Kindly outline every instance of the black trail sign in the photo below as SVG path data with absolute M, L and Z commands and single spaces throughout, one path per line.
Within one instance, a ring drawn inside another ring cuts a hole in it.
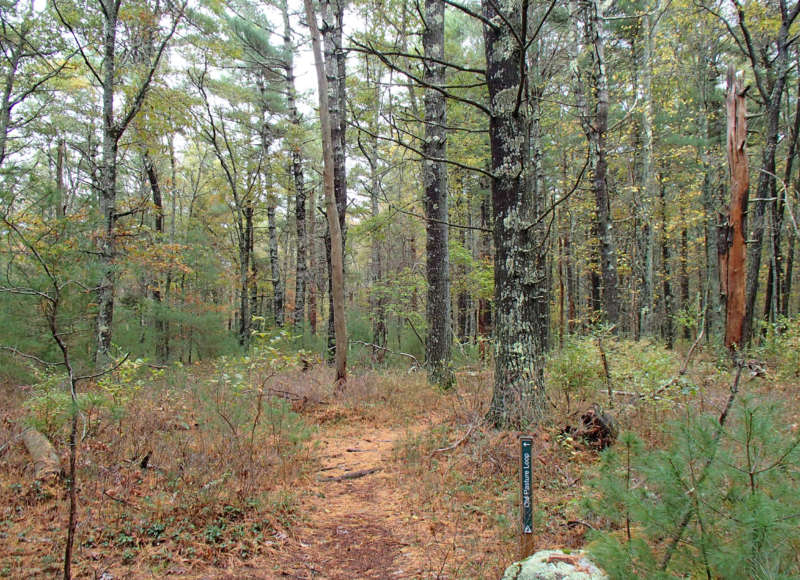
M 521 470 L 522 534 L 533 534 L 533 529 L 532 485 L 532 437 L 521 437 Z

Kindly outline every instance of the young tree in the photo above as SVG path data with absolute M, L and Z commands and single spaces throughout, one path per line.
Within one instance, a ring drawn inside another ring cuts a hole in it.
M 98 368 L 105 366 L 110 360 L 115 293 L 115 261 L 117 257 L 117 223 L 121 216 L 117 207 L 118 158 L 120 141 L 133 120 L 140 111 L 169 42 L 172 38 L 183 15 L 185 5 L 175 7 L 166 14 L 148 7 L 153 16 L 152 24 L 154 37 L 160 35 L 161 39 L 149 62 L 133 73 L 135 79 L 123 94 L 130 95 L 120 107 L 116 105 L 116 99 L 123 92 L 120 81 L 122 71 L 117 70 L 121 49 L 118 37 L 122 0 L 98 0 L 97 15 L 103 23 L 101 67 L 98 71 L 86 51 L 92 43 L 88 37 L 80 38 L 77 26 L 70 21 L 60 9 L 60 2 L 54 2 L 54 6 L 62 23 L 71 35 L 92 79 L 97 83 L 102 94 L 102 157 L 99 165 L 96 186 L 99 196 L 103 227 L 97 243 L 97 254 L 102 271 L 97 286 L 97 304 L 95 363 Z M 168 23 L 166 27 L 161 27 L 164 21 Z

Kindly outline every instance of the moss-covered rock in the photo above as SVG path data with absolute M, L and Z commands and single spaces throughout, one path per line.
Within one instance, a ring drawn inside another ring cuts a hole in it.
M 512 564 L 506 570 L 502 580 L 608 580 L 607 574 L 597 567 L 589 558 L 588 554 L 582 551 L 566 552 L 559 550 L 546 550 L 538 552 L 523 560 Z

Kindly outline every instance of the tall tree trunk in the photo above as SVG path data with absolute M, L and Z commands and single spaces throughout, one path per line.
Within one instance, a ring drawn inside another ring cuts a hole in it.
M 268 220 L 269 250 L 270 270 L 273 288 L 273 314 L 275 324 L 279 327 L 284 326 L 284 288 L 280 269 L 276 228 L 276 210 L 274 198 L 268 202 L 267 212 Z
M 426 249 L 427 295 L 426 316 L 428 327 L 426 346 L 426 361 L 429 381 L 445 389 L 453 386 L 455 377 L 450 365 L 452 342 L 450 286 L 450 267 L 448 241 L 448 202 L 446 156 L 446 107 L 444 95 L 431 87 L 445 85 L 444 52 L 444 26 L 445 6 L 443 0 L 425 0 L 425 27 L 423 35 L 424 63 L 423 79 L 426 85 L 424 97 L 425 109 L 425 139 L 423 145 L 424 208 L 426 217 Z
M 786 270 L 783 279 L 783 284 L 781 306 L 781 315 L 787 318 L 790 314 L 790 303 L 792 284 L 794 256 L 795 255 L 796 233 L 792 229 L 788 235 L 786 257 Z
M 750 226 L 750 235 L 748 239 L 748 246 L 746 315 L 744 329 L 744 340 L 748 340 L 752 336 L 755 317 L 756 300 L 760 283 L 759 277 L 763 252 L 763 244 L 765 229 L 765 220 L 768 204 L 774 205 L 776 197 L 775 168 L 775 156 L 777 147 L 780 111 L 780 93 L 772 103 L 768 103 L 766 113 L 767 120 L 766 137 L 761 163 L 761 171 L 759 175 L 754 209 L 747 214 Z
M 7 64 L 4 68 L 4 73 L 2 95 L 0 95 L 0 167 L 2 167 L 7 154 L 7 146 L 9 133 L 11 129 L 12 94 L 22 55 L 24 38 L 20 38 L 18 43 L 12 45 L 8 53 Z
M 141 109 L 167 43 L 175 32 L 182 13 L 178 14 L 173 20 L 171 29 L 159 45 L 140 84 L 127 94 L 131 96 L 126 101 L 126 108 L 116 116 L 114 98 L 118 81 L 116 77 L 117 31 L 120 1 L 101 0 L 100 5 L 103 20 L 102 65 L 100 76 L 102 99 L 102 124 L 103 130 L 102 157 L 99 167 L 99 175 L 95 186 L 98 192 L 99 204 L 103 222 L 103 228 L 96 242 L 100 273 L 96 288 L 98 311 L 96 320 L 94 361 L 97 368 L 105 366 L 111 359 L 110 353 L 114 307 L 115 275 L 114 263 L 117 256 L 116 239 L 116 223 L 119 217 L 116 210 L 116 190 L 119 141 L 132 121 Z M 57 15 L 64 22 L 61 12 Z
M 317 308 L 317 295 L 319 275 L 318 270 L 317 233 L 316 208 L 316 190 L 312 187 L 309 191 L 308 233 L 309 263 L 308 306 L 308 314 L 310 331 L 312 336 L 316 336 L 318 315 Z
M 245 209 L 245 226 L 247 233 L 247 248 L 249 268 L 248 279 L 249 303 L 250 326 L 252 327 L 252 323 L 253 317 L 261 315 L 259 304 L 258 274 L 254 251 L 255 243 L 254 208 L 252 199 L 248 199 L 247 205 Z M 252 328 L 247 329 L 251 332 Z
M 725 230 L 720 222 L 722 215 L 722 203 L 721 196 L 722 186 L 717 184 L 714 175 L 719 173 L 712 165 L 707 148 L 702 153 L 704 172 L 702 191 L 702 198 L 705 216 L 704 223 L 705 234 L 706 274 L 704 282 L 707 286 L 703 305 L 704 311 L 706 330 L 709 337 L 717 337 L 724 336 L 725 328 L 725 301 L 721 284 L 722 276 L 720 261 L 720 248 L 725 242 L 720 235 Z
M 680 281 L 681 307 L 686 313 L 690 312 L 690 282 L 688 272 L 688 263 L 689 259 L 688 248 L 688 231 L 685 225 L 681 230 L 680 257 Z M 688 341 L 691 337 L 689 326 L 685 325 L 683 329 L 683 338 Z
M 671 262 L 671 254 L 667 229 L 666 194 L 666 186 L 661 175 L 659 177 L 660 186 L 659 193 L 661 212 L 661 246 L 662 268 L 663 272 L 662 277 L 662 289 L 664 297 L 664 335 L 667 349 L 672 349 L 674 346 L 674 329 L 673 318 L 675 314 L 674 301 L 671 280 L 672 273 Z
M 287 106 L 293 133 L 288 141 L 291 152 L 291 169 L 295 195 L 295 220 L 297 240 L 296 258 L 295 300 L 292 322 L 294 326 L 303 325 L 305 315 L 306 293 L 308 285 L 307 252 L 308 244 L 306 225 L 306 194 L 302 162 L 302 154 L 300 141 L 301 125 L 301 120 L 297 107 L 294 68 L 294 49 L 287 2 L 284 0 L 281 4 L 283 23 L 283 43 L 284 47 L 287 91 Z
M 492 200 L 494 217 L 495 267 L 495 375 L 493 395 L 487 419 L 494 425 L 500 427 L 519 427 L 541 420 L 547 411 L 543 380 L 543 366 L 547 328 L 541 328 L 537 301 L 550 300 L 545 291 L 547 274 L 536 267 L 541 263 L 537 255 L 545 240 L 535 240 L 534 210 L 538 202 L 532 198 L 527 166 L 529 157 L 528 126 L 524 70 L 526 61 L 523 49 L 527 27 L 527 1 L 521 7 L 510 0 L 498 2 L 482 0 L 483 28 L 487 66 L 486 77 L 490 99 L 490 126 L 489 135 L 492 159 Z
M 145 151 L 143 158 L 146 171 L 151 190 L 155 210 L 154 225 L 157 244 L 163 240 L 164 232 L 164 211 L 161 190 L 157 172 L 149 153 Z M 153 286 L 151 294 L 155 304 L 154 325 L 156 333 L 156 357 L 161 362 L 166 362 L 168 340 L 163 311 L 160 275 L 152 280 Z
M 739 29 L 744 39 L 756 87 L 764 105 L 765 120 L 764 139 L 755 205 L 748 213 L 750 232 L 748 247 L 746 307 L 743 335 L 744 340 L 749 340 L 753 332 L 756 299 L 758 292 L 767 207 L 777 205 L 776 177 L 776 151 L 780 135 L 780 106 L 789 73 L 789 49 L 795 38 L 790 36 L 790 31 L 800 12 L 800 2 L 789 8 L 785 2 L 781 2 L 778 15 L 781 24 L 774 38 L 765 37 L 754 40 L 750 30 L 745 10 L 736 2 Z
M 104 226 L 97 242 L 97 250 L 101 268 L 100 279 L 96 289 L 98 309 L 96 325 L 95 367 L 99 369 L 110 362 L 110 354 L 114 308 L 115 275 L 113 265 L 116 255 L 116 243 L 115 234 L 117 217 L 116 206 L 117 157 L 119 136 L 114 114 L 114 107 L 116 64 L 116 43 L 118 3 L 106 1 L 103 3 L 105 14 L 103 37 L 103 76 L 102 80 L 103 106 L 103 138 L 99 188 L 100 208 Z
M 331 242 L 331 271 L 336 347 L 336 380 L 339 387 L 343 386 L 346 379 L 346 364 L 348 347 L 344 303 L 343 248 L 343 239 L 335 193 L 333 128 L 329 114 L 328 83 L 325 73 L 325 66 L 320 45 L 320 36 L 311 0 L 304 0 L 307 21 L 310 29 L 318 84 L 319 107 L 323 149 L 324 173 L 324 184 L 327 212 L 327 218 Z
M 721 237 L 720 256 L 721 287 L 726 309 L 726 321 L 725 344 L 730 350 L 742 347 L 746 339 L 745 330 L 746 244 L 745 240 L 747 203 L 749 186 L 749 168 L 745 149 L 747 131 L 745 94 L 731 67 L 728 72 L 728 93 L 726 101 L 728 122 L 727 151 L 731 182 L 731 199 L 727 222 Z
M 251 244 L 249 237 L 251 230 L 248 226 L 252 218 L 253 207 L 248 203 L 242 210 L 244 220 L 240 227 L 238 237 L 239 249 L 238 247 L 239 259 L 239 309 L 238 332 L 239 345 L 244 346 L 249 345 L 251 328 L 251 319 L 249 293 L 250 253 L 249 249 Z
M 327 97 L 329 110 L 333 160 L 334 164 L 334 192 L 341 236 L 342 255 L 345 251 L 347 230 L 346 225 L 347 189 L 346 178 L 346 88 L 345 84 L 346 74 L 346 58 L 343 48 L 343 24 L 344 0 L 323 0 L 322 5 L 323 28 L 321 29 L 325 53 L 324 62 L 327 85 Z M 334 308 L 333 273 L 331 250 L 328 249 L 329 278 L 328 282 L 329 293 L 328 348 L 329 357 L 333 354 L 335 344 L 336 308 Z M 330 237 L 333 233 L 328 231 L 326 243 L 330 247 Z
M 607 138 L 609 102 L 605 58 L 605 45 L 602 15 L 599 0 L 577 0 L 583 19 L 583 37 L 584 51 L 589 51 L 591 61 L 588 88 L 582 81 L 578 70 L 578 98 L 582 124 L 588 140 L 590 149 L 592 189 L 595 197 L 596 209 L 595 229 L 600 248 L 600 281 L 593 275 L 592 283 L 593 293 L 597 292 L 598 282 L 602 281 L 602 298 L 606 322 L 616 324 L 619 318 L 618 281 L 615 241 L 607 179 Z M 586 98 L 587 87 L 590 99 Z
M 786 196 L 789 192 L 787 190 L 791 184 L 795 158 L 797 151 L 798 138 L 800 134 L 800 82 L 798 82 L 797 88 L 794 117 L 790 130 L 783 177 L 783 187 L 779 188 L 777 193 L 778 197 L 777 202 L 772 206 L 771 253 L 774 259 L 769 263 L 768 284 L 765 300 L 765 312 L 770 314 L 770 320 L 774 322 L 778 314 L 782 313 L 785 300 L 783 293 L 786 283 L 784 279 L 784 254 L 781 248 L 782 237 L 786 208 Z M 800 52 L 796 59 L 796 64 L 800 64 Z
M 654 303 L 653 299 L 654 273 L 653 249 L 654 245 L 654 232 L 651 226 L 652 214 L 651 207 L 656 197 L 652 158 L 653 154 L 652 97 L 652 44 L 653 32 L 649 13 L 645 12 L 640 18 L 639 31 L 635 44 L 635 61 L 637 76 L 637 100 L 641 102 L 641 112 L 638 118 L 637 179 L 639 220 L 643 231 L 636 237 L 639 248 L 638 254 L 641 261 L 639 265 L 639 305 L 637 334 L 647 336 L 653 332 Z
M 382 253 L 381 235 L 375 226 L 372 232 L 370 242 L 369 282 L 370 286 L 370 315 L 372 322 L 372 344 L 385 348 L 387 339 L 386 314 L 386 300 L 385 291 L 381 288 L 384 265 Z M 365 70 L 367 82 L 371 80 L 374 87 L 373 92 L 374 115 L 370 116 L 370 135 L 365 139 L 366 144 L 359 139 L 359 144 L 369 164 L 369 180 L 370 214 L 373 221 L 376 225 L 380 216 L 380 206 L 379 202 L 380 186 L 378 147 L 378 125 L 379 117 L 382 106 L 379 78 L 373 78 L 373 72 L 369 66 L 369 61 L 365 59 Z M 379 348 L 375 351 L 374 355 L 379 362 L 383 361 L 386 351 Z

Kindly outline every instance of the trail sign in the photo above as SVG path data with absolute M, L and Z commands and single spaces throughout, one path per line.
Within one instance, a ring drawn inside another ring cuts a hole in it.
M 532 439 L 529 435 L 520 437 L 521 445 L 521 498 L 522 534 L 533 534 L 533 512 L 532 489 Z

